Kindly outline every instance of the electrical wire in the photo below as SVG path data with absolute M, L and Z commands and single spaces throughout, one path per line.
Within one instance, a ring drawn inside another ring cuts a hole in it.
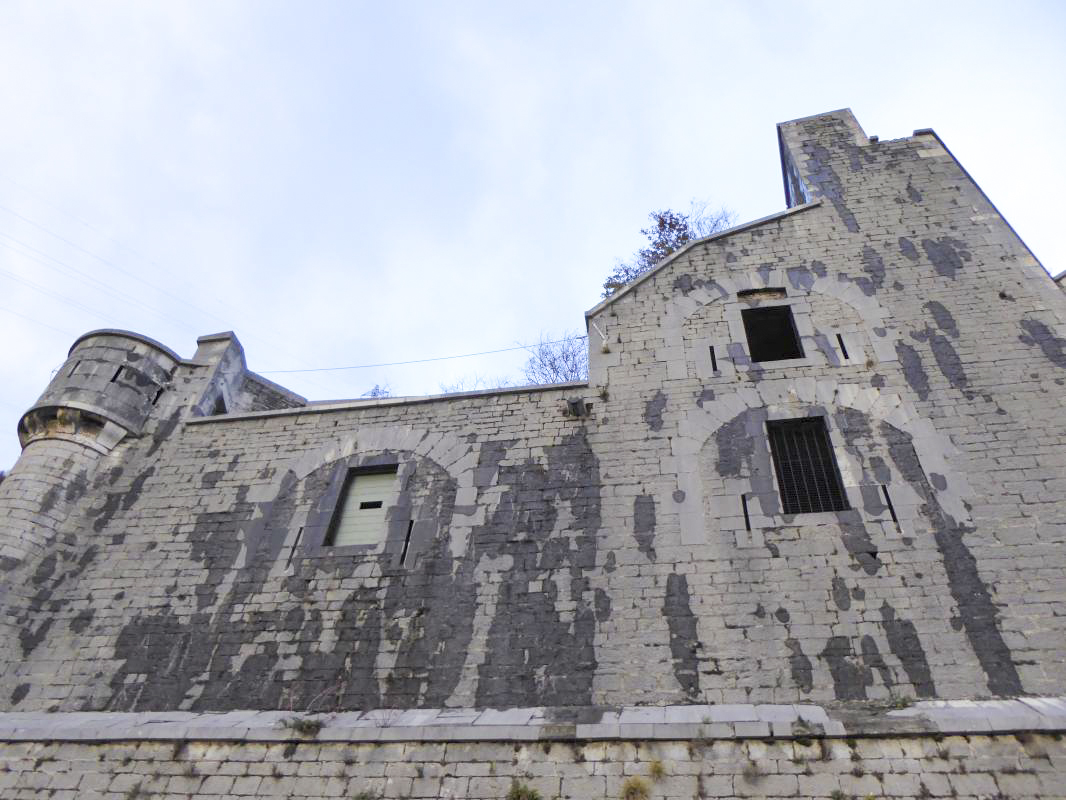
M 410 360 L 404 361 L 372 364 L 317 368 L 311 369 L 268 370 L 257 370 L 258 374 L 285 374 L 365 369 L 416 364 L 450 360 L 522 350 L 528 350 L 534 346 L 558 344 L 567 341 L 567 338 L 530 345 L 519 345 L 511 347 L 473 353 Z M 575 340 L 587 339 L 586 335 L 571 337 Z

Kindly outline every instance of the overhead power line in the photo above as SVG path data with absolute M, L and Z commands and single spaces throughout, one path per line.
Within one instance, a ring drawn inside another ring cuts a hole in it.
M 366 369 L 451 360 L 529 349 L 541 345 L 549 345 L 562 343 L 566 339 L 562 339 L 529 345 L 519 345 L 511 347 L 473 353 L 417 359 L 396 362 L 316 368 L 309 369 L 269 370 L 258 370 L 259 374 L 283 374 Z M 583 335 L 572 338 L 579 339 L 584 339 L 588 337 Z

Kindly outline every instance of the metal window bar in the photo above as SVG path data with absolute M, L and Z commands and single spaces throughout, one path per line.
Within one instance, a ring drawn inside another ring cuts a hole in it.
M 813 418 L 768 422 L 769 439 L 784 510 L 788 514 L 813 513 L 848 509 L 848 505 L 823 418 Z

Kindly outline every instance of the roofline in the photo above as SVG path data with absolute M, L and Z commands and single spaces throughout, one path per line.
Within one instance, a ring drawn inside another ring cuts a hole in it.
M 414 396 L 344 400 L 311 401 L 307 406 L 282 409 L 193 417 L 184 421 L 188 424 L 202 424 L 212 422 L 221 422 L 315 413 L 327 413 L 385 406 L 400 406 L 424 404 L 454 400 L 484 398 L 501 395 L 576 389 L 589 387 L 589 381 L 576 381 L 563 383 L 530 385 L 526 386 L 422 396 Z
M 745 231 L 821 205 L 821 199 L 816 199 L 807 203 L 795 206 L 759 219 L 730 228 L 690 242 L 672 253 L 653 267 L 613 294 L 585 312 L 586 324 L 590 318 L 631 291 L 675 260 L 697 246 Z
M 75 348 L 86 339 L 97 336 L 115 336 L 127 338 L 146 344 L 162 352 L 177 362 L 182 363 L 186 361 L 171 348 L 149 337 L 128 330 L 103 328 L 92 330 L 79 336 L 73 343 L 68 351 L 68 357 L 72 354 Z
M 931 135 L 949 155 L 956 165 L 975 187 L 1029 254 L 1046 273 L 1050 274 L 1043 264 L 989 197 L 938 135 L 932 128 L 914 130 L 912 138 L 923 135 Z
M 784 126 L 790 125 L 816 119 L 843 113 L 849 114 L 852 118 L 857 120 L 854 113 L 850 107 L 844 107 L 833 110 L 814 114 L 779 122 L 776 127 L 779 129 Z

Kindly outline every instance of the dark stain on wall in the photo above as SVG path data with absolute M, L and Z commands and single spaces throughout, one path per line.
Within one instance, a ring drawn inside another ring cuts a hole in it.
M 1018 323 L 1026 333 L 1019 336 L 1020 341 L 1031 346 L 1038 346 L 1046 358 L 1059 368 L 1066 369 L 1066 339 L 1056 336 L 1052 330 L 1044 323 L 1035 319 L 1023 319 Z
M 820 143 L 808 142 L 803 145 L 803 150 L 807 157 L 807 182 L 815 189 L 817 194 L 829 200 L 840 218 L 850 232 L 856 233 L 860 230 L 857 220 L 844 201 L 844 194 L 840 178 L 832 166 L 833 157 L 829 150 Z
M 832 582 L 832 596 L 837 607 L 841 610 L 848 610 L 851 605 L 851 599 L 844 579 L 838 575 L 834 575 Z
M 709 402 L 714 400 L 716 396 L 714 390 L 705 388 L 696 394 L 696 405 L 702 409 L 705 402 Z
M 916 349 L 905 343 L 897 341 L 896 346 L 896 351 L 904 376 L 908 384 L 915 392 L 921 401 L 927 400 L 930 394 L 930 387 L 928 375 L 925 371 L 921 358 Z
M 89 627 L 94 617 L 94 611 L 90 609 L 83 609 L 72 619 L 69 625 L 70 629 L 76 633 L 82 633 Z
M 651 430 L 656 432 L 661 430 L 663 426 L 663 420 L 662 415 L 667 403 L 666 395 L 659 389 L 652 399 L 646 403 L 644 414 L 644 420 Z
M 879 553 L 872 541 L 859 511 L 855 509 L 844 511 L 836 512 L 841 532 L 841 537 L 847 551 L 868 575 L 875 575 L 883 565 L 879 557 Z
M 663 610 L 670 632 L 670 645 L 674 674 L 689 700 L 699 699 L 699 642 L 696 618 L 691 609 L 687 578 L 684 574 L 671 573 L 667 579 L 666 595 Z
M 785 643 L 790 652 L 789 660 L 791 676 L 795 684 L 805 693 L 809 693 L 813 687 L 813 666 L 811 661 L 804 653 L 800 642 L 792 638 L 787 638 Z
M 998 614 L 989 589 L 981 579 L 976 560 L 965 542 L 965 534 L 974 530 L 958 523 L 943 510 L 923 471 L 909 437 L 886 423 L 882 423 L 882 434 L 889 445 L 890 455 L 898 471 L 924 501 L 920 511 L 931 525 L 952 596 L 958 608 L 968 640 L 987 678 L 990 691 L 999 696 L 1017 696 L 1024 691 L 1010 652 L 998 627 Z
M 754 451 L 755 445 L 754 439 L 748 435 L 746 414 L 741 414 L 718 428 L 715 432 L 718 456 L 717 461 L 717 471 L 722 477 L 740 478 L 745 465 L 750 465 Z
M 965 243 L 951 237 L 942 237 L 936 240 L 930 239 L 923 239 L 921 243 L 926 256 L 938 274 L 944 277 L 954 279 L 958 271 L 964 268 L 965 264 L 972 260 L 972 256 L 966 247 Z
M 867 698 L 866 687 L 872 683 L 872 677 L 868 669 L 857 662 L 848 638 L 844 636 L 834 636 L 828 639 L 819 657 L 827 663 L 834 685 L 834 696 L 839 700 L 863 700 Z
M 867 296 L 875 294 L 877 290 L 881 289 L 885 283 L 886 270 L 883 258 L 872 246 L 865 245 L 862 252 L 861 261 L 863 270 L 869 277 L 856 279 L 855 282 Z
M 880 652 L 874 639 L 869 635 L 863 635 L 860 640 L 860 648 L 862 656 L 862 662 L 867 670 L 876 670 L 881 679 L 883 685 L 890 690 L 895 686 L 891 671 Z
M 944 305 L 936 301 L 930 301 L 924 304 L 924 308 L 933 316 L 935 323 L 940 330 L 952 338 L 958 338 L 959 333 L 956 321 L 954 317 Z
M 487 525 L 474 531 L 474 558 L 510 556 L 512 567 L 502 572 L 496 611 L 487 635 L 485 660 L 478 669 L 477 705 L 497 708 L 526 705 L 585 705 L 591 702 L 596 663 L 593 639 L 597 625 L 595 601 L 589 586 L 589 575 L 596 567 L 596 536 L 601 524 L 599 464 L 583 430 L 545 451 L 547 465 L 531 461 L 501 468 L 499 485 L 508 487 Z M 561 536 L 554 533 L 560 506 L 569 505 L 571 528 Z M 568 572 L 569 596 L 558 598 L 553 574 L 558 571 Z M 577 605 L 571 622 L 564 621 L 556 609 L 557 598 Z M 544 581 L 544 592 L 529 592 L 530 582 Z
M 656 513 L 654 496 L 649 495 L 639 495 L 634 500 L 633 522 L 634 528 L 634 535 L 637 541 L 639 550 L 652 561 L 656 560 L 656 553 L 653 545 L 656 523 Z
M 948 338 L 940 334 L 929 331 L 929 344 L 940 371 L 953 387 L 969 398 L 973 396 L 968 390 L 969 380 L 958 353 Z
M 11 702 L 13 706 L 18 705 L 27 695 L 32 685 L 28 683 L 21 683 L 15 687 L 11 695 Z
M 910 620 L 898 619 L 895 609 L 885 601 L 882 605 L 880 611 L 888 642 L 893 654 L 899 659 L 918 697 L 934 697 L 936 693 L 930 668 L 915 627 Z

